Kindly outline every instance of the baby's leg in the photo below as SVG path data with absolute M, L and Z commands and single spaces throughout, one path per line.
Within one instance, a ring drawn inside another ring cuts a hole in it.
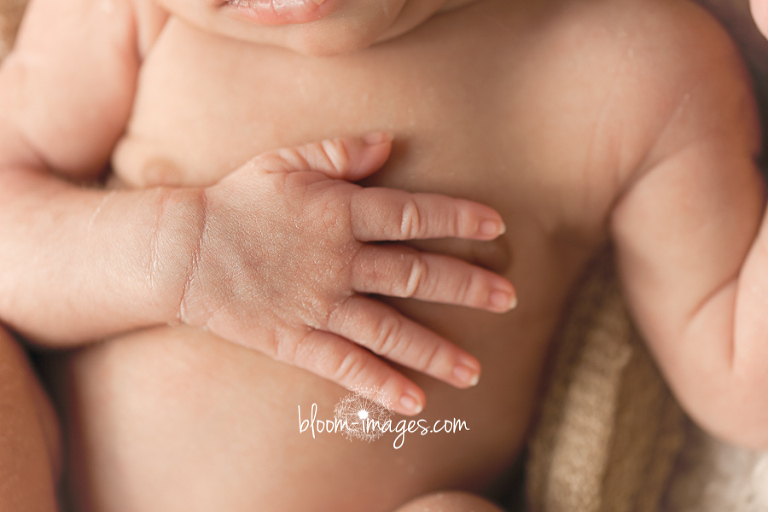
M 56 502 L 56 485 L 60 463 L 60 435 L 55 414 L 23 351 L 16 340 L 0 326 L 0 510 L 19 512 L 52 512 L 58 509 Z
M 463 492 L 449 491 L 451 492 L 440 492 L 423 496 L 416 499 L 398 508 L 395 512 L 504 512 L 503 510 L 489 501 L 478 496 Z

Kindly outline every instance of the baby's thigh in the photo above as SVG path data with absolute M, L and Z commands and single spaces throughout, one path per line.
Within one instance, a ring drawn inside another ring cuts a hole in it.
M 439 492 L 422 496 L 398 508 L 393 512 L 504 512 L 503 510 L 489 501 L 476 495 L 463 492 L 449 491 L 451 492 Z
M 55 510 L 55 488 L 60 466 L 60 441 L 58 423 L 50 403 L 18 342 L 0 326 L 0 482 L 14 482 L 14 485 L 0 485 L 0 510 L 11 510 L 19 512 L 38 510 Z

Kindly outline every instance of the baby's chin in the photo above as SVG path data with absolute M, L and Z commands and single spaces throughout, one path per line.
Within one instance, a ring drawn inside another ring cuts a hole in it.
M 282 34 L 265 40 L 252 39 L 253 42 L 275 45 L 303 55 L 321 57 L 352 54 L 366 49 L 385 39 L 379 31 L 356 30 L 352 29 L 341 30 L 312 24 L 292 26 Z
M 363 33 L 357 34 L 350 31 L 341 32 L 333 30 L 326 30 L 322 27 L 310 27 L 308 23 L 304 25 L 284 26 L 275 27 L 279 30 L 266 30 L 274 28 L 270 26 L 259 27 L 260 30 L 216 30 L 219 35 L 245 42 L 282 48 L 303 55 L 321 57 L 326 57 L 356 53 L 380 42 L 380 38 L 375 38 L 376 34 Z
M 219 25 L 225 35 L 249 42 L 281 47 L 301 54 L 315 56 L 329 56 L 355 53 L 379 42 L 401 34 L 399 15 L 407 0 L 372 0 L 379 4 L 379 8 L 372 8 L 369 4 L 371 0 L 358 1 L 346 0 L 229 0 L 222 8 L 219 14 L 226 19 Z M 275 10 L 266 4 L 283 6 Z M 389 4 L 387 9 L 380 8 L 384 3 Z
M 400 36 L 416 28 L 438 12 L 471 2 L 473 0 L 204 0 L 200 2 L 190 2 L 186 0 L 156 0 L 171 13 L 206 31 L 245 42 L 281 47 L 303 55 L 320 56 L 344 55 L 357 52 L 371 46 Z

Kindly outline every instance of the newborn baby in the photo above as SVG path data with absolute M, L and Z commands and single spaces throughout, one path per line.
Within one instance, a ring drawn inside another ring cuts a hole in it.
M 17 49 L 0 75 L 3 188 L 5 241 L 3 275 L 2 321 L 39 345 L 79 346 L 44 365 L 65 425 L 67 501 L 81 511 L 322 510 L 499 510 L 484 498 L 433 492 L 454 488 L 491 496 L 519 455 L 534 411 L 548 346 L 574 285 L 591 258 L 608 243 L 614 243 L 628 302 L 671 386 L 690 414 L 713 433 L 751 446 L 768 446 L 763 305 L 768 289 L 762 183 L 753 163 L 759 137 L 750 86 L 733 46 L 705 12 L 683 1 L 338 0 L 290 1 L 77 0 L 61 7 L 55 0 L 33 0 Z M 348 391 L 339 386 L 366 385 L 393 401 L 394 425 L 405 419 L 427 427 L 390 432 L 369 444 L 321 429 Z M 119 249 L 135 238 L 153 251 L 145 260 Z M 391 211 L 410 212 L 400 233 L 393 233 Z M 349 283 L 356 293 L 329 297 L 335 282 Z M 102 180 L 108 189 L 75 187 L 66 181 Z M 381 277 L 408 275 L 398 289 Z M 454 418 L 468 428 L 437 431 Z M 78 275 L 77 281 L 53 286 L 61 275 Z M 431 194 L 467 198 L 490 208 Z M 416 239 L 408 249 L 387 242 Z

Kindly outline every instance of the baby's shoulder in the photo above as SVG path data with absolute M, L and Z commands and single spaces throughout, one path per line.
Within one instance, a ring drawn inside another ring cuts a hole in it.
M 611 52 L 618 80 L 624 88 L 627 109 L 622 120 L 626 126 L 636 119 L 643 128 L 649 145 L 643 161 L 648 166 L 703 142 L 710 147 L 726 145 L 754 154 L 758 147 L 759 126 L 751 79 L 739 49 L 717 19 L 701 6 L 687 0 L 598 0 L 604 8 L 586 16 L 594 31 L 601 25 L 611 32 L 610 40 L 595 44 L 604 46 L 606 54 Z
M 565 0 L 538 7 L 531 21 L 530 47 L 541 77 L 532 91 L 551 91 L 546 99 L 563 112 L 576 114 L 572 132 L 582 139 L 588 136 L 590 145 L 597 140 L 607 141 L 603 147 L 621 148 L 626 178 L 642 165 L 716 133 L 731 132 L 727 138 L 739 137 L 752 147 L 756 144 L 757 124 L 751 81 L 738 49 L 726 31 L 710 13 L 698 5 L 686 0 Z
M 714 65 L 730 66 L 741 61 L 738 51 L 725 30 L 709 12 L 694 2 L 686 0 L 566 0 L 551 4 L 545 20 L 548 31 L 555 39 L 575 50 L 589 51 L 595 59 L 601 58 L 614 65 L 622 63 L 629 69 L 641 70 L 647 73 L 646 78 L 672 78 L 708 71 L 707 67 Z
M 563 212 L 563 223 L 585 218 L 593 220 L 595 226 L 603 226 L 617 200 L 646 170 L 696 144 L 753 154 L 757 146 L 758 124 L 749 76 L 738 52 L 727 33 L 707 11 L 685 0 L 555 0 L 548 2 L 516 2 L 519 12 L 508 11 L 493 17 L 496 25 L 507 24 L 492 52 L 501 87 L 494 85 L 493 90 L 502 93 L 485 97 L 501 105 L 494 109 L 506 140 L 515 141 L 514 150 L 507 155 L 517 169 L 534 168 L 538 181 L 558 192 L 551 204 Z

